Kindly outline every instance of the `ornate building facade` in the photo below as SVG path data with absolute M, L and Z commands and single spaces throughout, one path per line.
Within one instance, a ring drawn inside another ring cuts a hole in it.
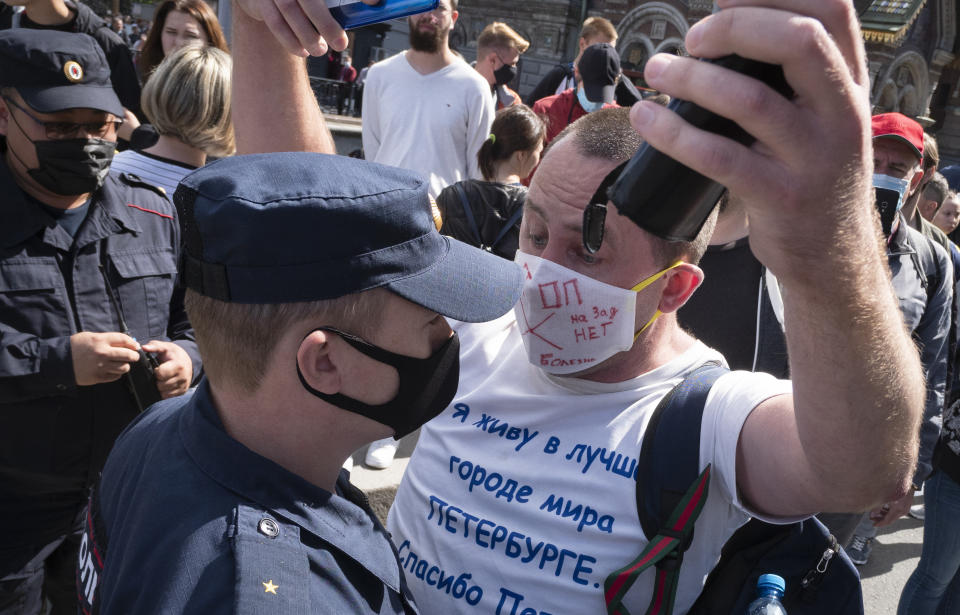
M 857 3 L 861 11 L 861 24 L 867 46 L 871 85 L 871 99 L 875 111 L 898 111 L 920 120 L 939 139 L 943 158 L 948 162 L 960 162 L 960 47 L 957 35 L 957 0 L 864 0 Z M 557 64 L 572 59 L 576 53 L 579 25 L 586 16 L 596 15 L 606 17 L 617 27 L 619 38 L 617 45 L 625 74 L 642 84 L 642 69 L 647 59 L 657 52 L 684 53 L 683 39 L 690 25 L 712 12 L 713 1 L 653 0 L 532 0 L 520 3 L 515 0 L 461 0 L 459 20 L 452 37 L 452 45 L 470 60 L 475 53 L 475 38 L 486 24 L 496 20 L 506 21 L 532 43 L 524 57 L 518 84 L 521 95 L 530 91 L 544 74 Z

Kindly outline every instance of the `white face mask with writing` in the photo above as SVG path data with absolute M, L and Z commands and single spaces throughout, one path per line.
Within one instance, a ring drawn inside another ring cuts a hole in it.
M 639 331 L 635 331 L 636 294 L 683 262 L 678 262 L 654 274 L 629 290 L 604 283 L 566 268 L 551 261 L 518 251 L 514 259 L 523 269 L 524 284 L 520 299 L 513 309 L 529 362 L 551 374 L 569 374 L 589 369 L 616 354 L 630 349 L 638 336 L 661 315 L 659 309 Z

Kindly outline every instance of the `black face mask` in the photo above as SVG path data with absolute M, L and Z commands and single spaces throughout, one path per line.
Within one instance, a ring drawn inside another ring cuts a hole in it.
M 35 169 L 27 169 L 29 176 L 40 185 L 56 194 L 67 196 L 81 195 L 97 190 L 102 184 L 108 172 L 117 143 L 99 138 L 78 139 L 34 141 L 39 166 Z
M 518 71 L 517 66 L 513 66 L 505 64 L 498 69 L 494 71 L 493 75 L 495 79 L 495 86 L 500 86 L 505 85 L 513 81 L 517 77 Z
M 317 397 L 337 407 L 366 417 L 393 428 L 397 440 L 414 431 L 444 410 L 454 398 L 459 382 L 459 339 L 455 334 L 427 359 L 420 359 L 397 354 L 373 345 L 351 334 L 329 327 L 321 327 L 317 329 L 334 333 L 360 352 L 376 361 L 389 365 L 398 371 L 399 389 L 397 396 L 387 403 L 379 405 L 370 405 L 341 394 L 325 394 L 311 387 L 306 381 L 297 362 L 297 373 L 304 388 Z

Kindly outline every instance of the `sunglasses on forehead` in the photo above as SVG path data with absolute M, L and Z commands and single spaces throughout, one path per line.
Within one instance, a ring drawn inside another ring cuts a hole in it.
M 607 209 L 606 203 L 610 200 L 608 194 L 610 187 L 614 184 L 629 161 L 623 162 L 606 175 L 592 197 L 583 214 L 582 231 L 582 239 L 584 247 L 588 253 L 593 254 L 599 250 L 603 242 Z

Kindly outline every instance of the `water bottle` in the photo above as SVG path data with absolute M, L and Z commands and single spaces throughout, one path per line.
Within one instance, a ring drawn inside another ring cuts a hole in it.
M 748 606 L 747 615 L 787 615 L 787 612 L 780 600 L 783 597 L 785 589 L 785 582 L 783 578 L 774 574 L 765 574 L 759 577 L 757 585 L 757 593 L 758 597 Z

